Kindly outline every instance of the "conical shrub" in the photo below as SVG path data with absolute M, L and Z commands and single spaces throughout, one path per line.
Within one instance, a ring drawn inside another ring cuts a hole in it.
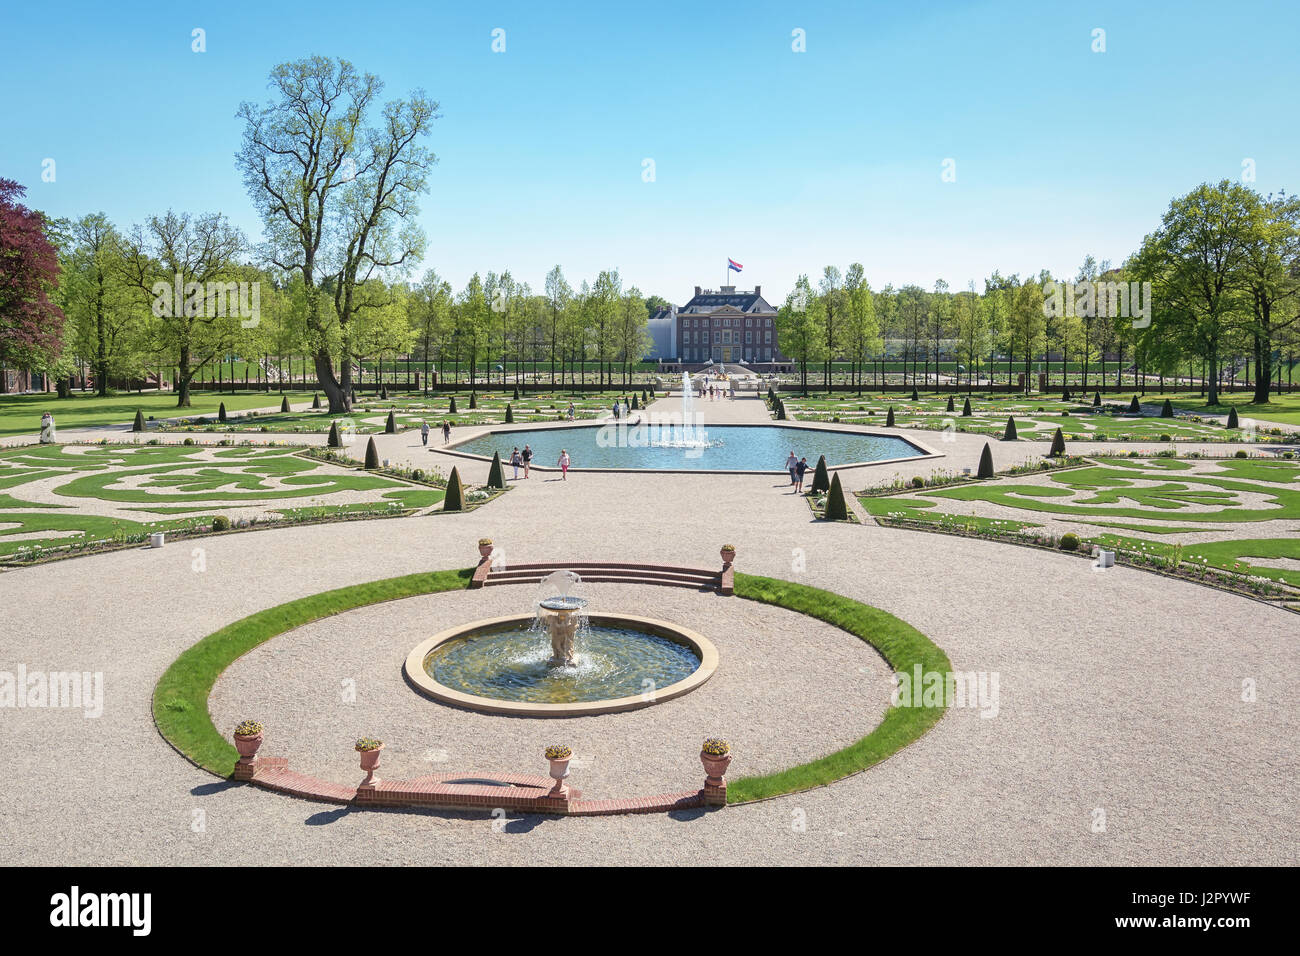
M 390 410 L 387 417 L 385 425 L 385 433 L 390 434 L 394 434 L 397 432 L 397 428 L 394 411 Z
M 291 412 L 290 404 L 287 395 L 282 397 L 281 409 L 280 410 L 283 415 Z
M 644 389 L 641 396 L 642 405 L 643 407 L 648 406 L 648 395 Z
M 776 416 L 777 420 L 787 420 L 786 410 L 783 402 L 778 398 L 777 405 L 777 414 Z
M 495 489 L 504 489 L 506 485 L 504 475 L 503 467 L 500 459 L 499 452 L 494 451 L 493 459 L 491 464 L 487 481 L 487 487 Z
M 918 391 L 914 388 L 909 399 L 913 402 L 919 401 L 919 396 Z
M 517 385 L 513 388 L 513 401 L 518 401 L 520 396 L 519 389 Z
M 389 396 L 387 390 L 386 385 L 381 385 L 380 396 L 381 400 L 387 400 Z
M 951 413 L 955 411 L 955 401 L 953 396 L 949 396 L 946 407 L 947 412 Z
M 1174 418 L 1174 410 L 1170 399 L 1166 398 L 1161 410 L 1160 417 L 1165 418 Z
M 990 443 L 986 443 L 982 451 L 977 471 L 977 477 L 982 479 L 987 478 L 992 478 L 994 474 L 993 460 Z
M 223 423 L 227 421 L 227 411 L 223 401 L 219 406 L 218 415 L 218 420 Z
M 1102 402 L 1099 390 L 1094 392 L 1093 407 L 1098 408 L 1102 406 Z
M 966 397 L 964 404 L 962 414 L 963 417 L 972 417 L 972 409 L 970 399 Z
M 322 407 L 319 395 L 314 393 L 313 397 L 312 408 L 314 410 L 318 410 Z
M 1141 408 L 1138 396 L 1134 395 L 1130 403 L 1128 410 L 1130 414 L 1140 414 Z
M 1013 416 L 1009 415 L 1007 421 L 1003 437 L 1003 441 L 1012 441 L 1017 440 L 1017 431 Z
M 473 410 L 477 409 L 476 393 L 472 392 L 470 397 L 469 406 L 470 409 Z
M 1061 428 L 1057 427 L 1054 434 L 1049 452 L 1049 457 L 1060 457 L 1065 455 L 1065 442 Z
M 338 422 L 334 420 L 331 424 L 327 442 L 328 447 L 335 448 L 342 447 L 341 435 L 339 429 Z
M 814 473 L 811 489 L 812 493 L 828 492 L 830 484 L 825 456 L 820 455 Z
M 514 417 L 511 403 L 508 403 L 505 410 L 505 423 L 514 423 Z
M 1067 389 L 1062 393 L 1061 402 L 1070 402 L 1072 399 L 1070 391 Z
M 449 403 L 449 414 L 457 414 L 458 412 L 456 400 L 455 396 L 451 396 Z
M 443 506 L 443 511 L 464 511 L 464 491 L 462 482 L 457 468 L 453 467 L 448 479 Z
M 132 432 L 144 432 L 146 429 L 145 420 L 142 411 L 138 409 L 136 413 L 132 428 Z
M 640 406 L 639 403 L 639 398 L 637 394 L 633 392 L 630 408 L 633 410 L 639 410 Z
M 848 520 L 848 510 L 838 472 L 832 478 L 827 495 L 824 516 L 827 520 Z
M 1234 406 L 1230 408 L 1226 423 L 1226 428 L 1233 429 L 1239 428 L 1239 419 L 1237 410 Z M 141 427 L 136 430 L 143 430 Z
M 379 468 L 379 459 L 377 446 L 373 436 L 369 439 L 365 456 L 364 467 L 367 470 L 374 470 Z
M 895 412 L 892 404 L 888 409 L 886 423 L 886 427 L 895 427 Z

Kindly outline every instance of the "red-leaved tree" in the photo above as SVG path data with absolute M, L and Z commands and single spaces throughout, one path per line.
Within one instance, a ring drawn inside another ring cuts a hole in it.
M 48 367 L 61 351 L 64 314 L 50 299 L 50 293 L 57 287 L 59 276 L 58 254 L 48 235 L 48 223 L 44 216 L 20 203 L 26 188 L 12 180 L 0 178 L 0 368 L 42 369 Z M 5 389 L 5 377 L 0 374 L 0 391 Z

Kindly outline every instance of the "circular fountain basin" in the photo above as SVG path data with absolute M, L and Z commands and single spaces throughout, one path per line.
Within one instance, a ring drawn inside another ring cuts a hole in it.
M 439 701 L 474 710 L 522 716 L 575 716 L 634 710 L 678 697 L 705 683 L 717 668 L 719 657 L 713 644 L 695 631 L 660 620 L 621 614 L 594 614 L 580 636 L 576 667 L 550 665 L 551 646 L 545 634 L 531 629 L 534 615 L 516 615 L 484 620 L 450 628 L 418 644 L 407 656 L 404 668 L 408 681 L 420 692 Z

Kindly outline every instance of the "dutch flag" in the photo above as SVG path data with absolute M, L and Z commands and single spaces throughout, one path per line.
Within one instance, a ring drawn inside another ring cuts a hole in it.
M 733 270 L 739 273 L 742 271 L 743 266 L 732 259 L 728 258 L 728 270 Z

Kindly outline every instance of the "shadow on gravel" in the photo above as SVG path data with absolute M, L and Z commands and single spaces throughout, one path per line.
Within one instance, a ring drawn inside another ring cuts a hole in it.
M 218 794 L 237 787 L 244 786 L 241 782 L 233 780 L 224 780 L 216 782 L 208 783 L 198 785 L 191 789 L 190 793 L 195 796 L 208 796 Z

